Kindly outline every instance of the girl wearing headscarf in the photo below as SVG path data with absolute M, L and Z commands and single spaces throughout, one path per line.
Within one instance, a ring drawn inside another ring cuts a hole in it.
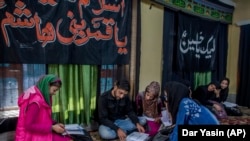
M 202 104 L 205 106 L 216 115 L 218 119 L 220 119 L 227 118 L 227 114 L 222 104 L 221 104 L 215 100 L 216 90 L 217 92 L 220 88 L 220 83 L 216 81 L 212 81 L 207 85 L 202 85 L 196 88 L 196 89 L 193 93 L 192 98 L 197 100 Z
M 220 89 L 217 89 L 215 92 L 215 96 L 212 100 L 216 101 L 217 102 L 222 105 L 225 110 L 226 114 L 232 116 L 242 116 L 242 112 L 241 111 L 238 107 L 239 106 L 231 107 L 227 107 L 224 103 L 227 99 L 229 91 L 229 89 L 230 79 L 226 77 L 225 77 L 221 79 L 220 84 Z
M 225 102 L 227 99 L 229 91 L 229 86 L 230 82 L 229 78 L 228 78 L 224 77 L 226 78 L 221 79 L 220 84 L 220 88 L 218 89 L 216 89 L 215 93 L 215 97 L 212 99 L 220 103 Z
M 211 111 L 213 108 L 216 109 L 218 111 L 222 110 L 220 106 L 210 101 L 211 100 L 214 98 L 215 93 L 216 89 L 219 89 L 220 85 L 217 81 L 213 81 L 209 83 L 210 84 L 198 86 L 192 94 L 192 98 L 197 100 L 202 104 L 205 106 L 207 106 Z
M 56 123 L 52 118 L 52 95 L 55 95 L 60 88 L 62 84 L 61 80 L 57 76 L 52 74 L 48 74 L 40 78 L 36 85 L 30 87 L 22 94 L 18 97 L 19 115 L 16 130 L 15 137 L 15 141 L 70 141 L 71 139 L 70 137 L 61 135 L 65 132 L 64 125 L 60 123 Z
M 164 93 L 166 97 L 168 106 L 168 109 L 172 117 L 172 123 L 175 125 L 173 130 L 170 134 L 169 139 L 170 137 L 170 141 L 178 141 L 178 125 L 219 125 L 219 122 L 212 112 L 210 111 L 204 106 L 190 98 L 190 90 L 188 87 L 181 83 L 173 81 L 169 81 L 171 82 L 167 82 L 166 87 L 165 85 Z
M 145 91 L 141 92 L 137 95 L 137 111 L 138 115 L 143 116 L 147 119 L 148 131 L 145 133 L 147 133 L 151 136 L 155 135 L 157 132 L 161 124 L 160 117 L 161 119 L 160 113 L 161 115 L 161 101 L 159 95 L 160 89 L 160 85 L 158 82 L 154 81 L 152 81 L 145 89 Z

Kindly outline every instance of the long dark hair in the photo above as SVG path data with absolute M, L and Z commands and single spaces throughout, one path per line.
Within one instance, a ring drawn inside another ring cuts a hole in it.
M 230 79 L 226 77 L 225 77 L 221 79 L 220 82 L 220 83 L 225 80 L 228 82 L 228 87 L 226 88 L 228 88 L 230 83 Z
M 189 96 L 190 91 L 188 87 L 183 84 L 179 82 L 173 81 L 171 81 L 166 83 L 165 90 L 167 94 L 168 109 L 171 114 L 172 118 L 172 121 L 174 125 L 176 121 L 176 118 L 179 106 L 180 103 L 183 98 L 188 98 Z
M 224 89 L 221 89 L 220 94 L 223 95 L 224 95 L 221 99 L 221 101 L 226 101 L 227 97 L 228 97 L 229 89 L 230 79 L 226 77 L 225 77 L 221 79 L 220 83 L 225 80 L 228 82 L 228 86 Z

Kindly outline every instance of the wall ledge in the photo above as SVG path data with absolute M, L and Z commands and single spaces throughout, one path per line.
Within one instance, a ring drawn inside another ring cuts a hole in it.
M 246 20 L 244 20 L 237 22 L 236 23 L 237 26 L 241 26 L 250 24 L 250 19 Z

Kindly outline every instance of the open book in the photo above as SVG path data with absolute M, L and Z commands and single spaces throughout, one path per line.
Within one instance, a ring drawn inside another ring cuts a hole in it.
M 66 124 L 65 127 L 65 133 L 64 131 L 63 135 L 68 135 L 66 134 L 73 135 L 73 134 L 76 135 L 84 135 L 85 134 L 83 130 L 84 130 L 84 128 L 78 124 Z
M 168 110 L 162 110 L 161 113 L 162 115 L 161 120 L 164 126 L 168 126 L 172 125 L 171 119 L 169 114 L 170 113 L 166 111 Z M 147 118 L 145 119 L 149 121 L 153 121 L 156 119 L 148 117 L 144 115 L 143 116 L 145 118 Z
M 235 103 L 230 102 L 226 101 L 222 103 L 227 107 L 236 107 L 239 106 Z
M 126 141 L 147 141 L 149 138 L 149 134 L 138 132 L 134 132 L 130 134 L 126 137 Z
M 169 113 L 168 114 L 167 110 L 162 110 L 161 114 L 162 114 L 161 120 L 164 125 L 164 126 L 168 126 L 172 125 L 172 124 Z

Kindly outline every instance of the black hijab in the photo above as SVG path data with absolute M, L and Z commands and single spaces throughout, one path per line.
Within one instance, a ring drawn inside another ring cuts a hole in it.
M 227 87 L 223 89 L 221 88 L 220 94 L 221 98 L 220 97 L 220 102 L 222 102 L 226 101 L 228 96 L 229 90 L 230 79 L 226 77 L 222 79 L 221 79 L 220 83 L 222 83 L 222 81 L 226 80 L 228 82 L 228 86 Z
M 175 125 L 177 113 L 178 111 L 179 105 L 182 99 L 186 97 L 190 97 L 189 96 L 190 91 L 188 87 L 183 84 L 179 82 L 173 81 L 171 81 L 166 83 L 165 90 L 167 93 L 168 108 L 170 113 L 171 113 L 173 125 L 174 123 Z

